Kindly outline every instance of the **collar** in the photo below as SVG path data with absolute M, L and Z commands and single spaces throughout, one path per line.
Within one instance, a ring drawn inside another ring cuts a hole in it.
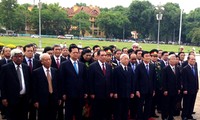
M 18 66 L 15 62 L 14 62 L 13 62 L 16 69 Z M 22 65 L 20 63 L 19 67 L 22 68 Z

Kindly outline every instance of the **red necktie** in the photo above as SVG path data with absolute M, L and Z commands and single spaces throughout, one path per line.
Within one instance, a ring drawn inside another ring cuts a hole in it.
M 29 62 L 30 71 L 32 71 L 32 60 L 30 59 L 28 60 Z
M 59 58 L 57 58 L 56 61 L 57 67 L 59 68 L 60 67 Z
M 105 76 L 106 74 L 106 70 L 103 62 L 102 66 L 102 70 L 104 74 Z

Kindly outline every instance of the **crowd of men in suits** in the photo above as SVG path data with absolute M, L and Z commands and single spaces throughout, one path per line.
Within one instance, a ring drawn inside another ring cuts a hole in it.
M 176 53 L 153 49 L 149 52 L 138 48 L 138 44 L 133 44 L 132 49 L 124 48 L 121 50 L 112 45 L 101 49 L 100 45 L 95 45 L 92 49 L 88 46 L 80 49 L 76 44 L 71 44 L 68 49 L 64 46 L 56 45 L 52 47 L 45 47 L 42 54 L 36 53 L 37 49 L 35 44 L 28 44 L 21 48 L 11 49 L 5 46 L 2 51 L 2 58 L 0 61 L 0 83 L 1 99 L 2 103 L 1 108 L 1 114 L 8 120 L 95 120 L 126 120 L 130 119 L 143 120 L 147 120 L 158 117 L 156 113 L 161 113 L 162 120 L 174 120 L 174 116 L 181 116 L 183 120 L 193 119 L 194 108 L 196 96 L 199 88 L 198 83 L 198 70 L 194 52 L 190 52 L 185 62 L 184 59 L 186 54 L 182 51 L 177 54 Z

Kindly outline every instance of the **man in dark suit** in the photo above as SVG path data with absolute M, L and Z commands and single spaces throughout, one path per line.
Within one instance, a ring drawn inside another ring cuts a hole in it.
M 160 61 L 161 65 L 161 69 L 162 69 L 167 66 L 168 66 L 168 57 L 169 53 L 167 51 L 163 51 L 162 54 L 162 59 Z
M 120 64 L 120 56 L 122 53 L 123 52 L 119 49 L 118 48 L 115 52 L 114 50 L 114 56 L 113 63 L 117 64 L 118 67 Z
M 137 117 L 138 103 L 138 97 L 136 96 L 132 99 L 130 99 L 130 116 L 133 120 L 134 119 Z M 128 65 L 128 66 L 132 68 L 133 74 L 135 77 L 135 70 L 138 64 L 137 63 L 137 58 L 135 53 L 133 51 L 130 55 L 130 61 Z
M 73 120 L 73 117 L 74 115 L 76 120 L 81 120 L 82 118 L 82 113 L 84 98 L 87 98 L 87 89 L 86 74 L 86 66 L 82 63 L 78 61 L 79 54 L 80 54 L 77 46 L 75 45 L 70 45 L 69 49 L 70 55 L 70 59 L 62 63 L 60 67 L 60 76 L 62 80 L 62 85 L 63 89 L 62 91 L 63 97 L 65 101 L 65 120 Z
M 43 53 L 45 54 L 40 55 L 40 59 L 43 66 L 38 68 L 33 71 L 33 97 L 34 105 L 38 110 L 38 120 L 56 120 L 56 116 L 58 105 L 61 104 L 61 96 L 59 92 L 60 87 L 59 83 L 60 83 L 58 76 L 58 73 L 56 68 L 51 67 L 51 59 L 49 54 L 47 53 Z
M 0 69 L 1 71 L 1 66 L 2 66 L 7 63 L 11 61 L 10 59 L 11 53 L 10 55 L 11 49 L 7 47 L 5 47 L 2 49 L 2 53 L 3 57 L 0 61 Z
M 41 66 L 41 64 L 39 60 L 35 59 L 33 55 L 34 53 L 34 51 L 33 44 L 28 44 L 23 47 L 24 55 L 23 63 L 27 64 L 29 67 L 31 72 L 35 69 Z M 36 110 L 33 104 L 34 104 L 31 100 L 30 105 L 29 116 L 29 120 L 36 120 Z M 31 92 L 32 94 L 32 91 Z
M 169 65 L 162 70 L 163 89 L 164 93 L 163 94 L 163 101 L 162 118 L 164 120 L 174 120 L 173 116 L 175 111 L 176 106 L 176 102 L 178 95 L 179 93 L 180 95 L 181 85 L 180 71 L 179 69 L 176 65 L 177 63 L 176 56 L 173 54 L 169 56 Z
M 37 68 L 40 67 L 41 67 L 41 65 L 40 61 L 34 58 L 33 59 L 33 54 L 34 50 L 32 45 L 31 44 L 27 44 L 29 45 L 26 45 L 23 47 L 24 55 L 23 63 L 27 64 L 30 68 L 31 72 L 32 71 Z
M 1 70 L 1 66 L 3 66 L 3 65 L 8 63 L 12 61 L 10 59 L 11 53 L 10 54 L 11 50 L 11 49 L 7 47 L 4 47 L 2 50 L 2 55 L 3 57 L 0 61 L 0 72 Z M 2 118 L 2 119 L 6 119 L 6 110 L 5 106 L 2 105 L 2 102 L 0 102 L 0 107 Z M 0 99 L 1 101 L 1 97 Z
M 126 54 L 122 54 L 120 57 L 120 59 L 121 65 L 116 67 L 113 72 L 114 91 L 114 98 L 118 100 L 117 101 L 115 105 L 116 109 L 114 110 L 116 111 L 114 115 L 114 119 L 117 120 L 128 120 L 128 114 L 130 98 L 133 98 L 134 96 L 135 87 L 134 80 L 134 76 L 133 71 L 130 66 L 129 68 L 128 66 L 129 60 L 129 56 Z
M 59 69 L 60 66 L 62 62 L 66 60 L 66 59 L 61 56 L 61 51 L 62 53 L 60 45 L 54 45 L 52 48 L 53 52 L 53 56 L 51 56 L 51 58 L 52 62 L 51 67 L 53 67 L 57 69 Z
M 66 60 L 66 59 L 61 56 L 61 51 L 62 53 L 61 48 L 61 46 L 59 45 L 55 45 L 52 47 L 53 53 L 52 57 L 51 55 L 52 64 L 51 62 L 51 67 L 53 67 L 57 69 L 59 69 L 60 66 L 62 62 Z M 59 107 L 58 110 L 58 120 L 63 120 L 64 119 L 63 110 L 63 100 L 62 103 Z
M 150 53 L 146 51 L 143 51 L 142 56 L 143 62 L 137 66 L 136 71 L 135 69 L 136 89 L 136 94 L 139 98 L 138 118 L 138 119 L 143 120 L 148 120 L 150 118 L 151 106 L 152 102 L 152 98 L 155 94 L 155 90 L 156 74 L 154 66 L 151 63 L 150 65 L 151 56 L 150 58 Z M 143 106 L 144 108 L 144 113 L 143 110 Z
M 193 119 L 193 117 L 192 115 L 195 103 L 197 93 L 199 89 L 198 75 L 198 71 L 196 63 L 196 60 L 194 55 L 189 55 L 188 60 L 188 65 L 185 66 L 182 71 L 182 76 L 183 92 L 183 104 L 182 119 L 186 120 L 189 119 Z
M 111 97 L 113 97 L 112 82 L 112 67 L 108 64 L 106 62 L 106 52 L 102 50 L 97 51 L 98 61 L 96 61 L 90 65 L 89 69 L 90 77 L 89 75 L 90 92 L 90 96 L 92 100 L 92 114 L 93 120 L 107 120 L 111 119 L 111 107 L 109 102 Z
M 7 107 L 8 115 L 8 120 L 27 120 L 28 111 L 28 107 L 30 94 L 30 87 L 31 75 L 30 70 L 28 66 L 22 63 L 23 59 L 23 54 L 21 50 L 17 49 L 13 49 L 11 52 L 11 58 L 13 62 L 11 62 L 2 66 L 1 73 L 1 83 L 2 101 L 3 105 Z

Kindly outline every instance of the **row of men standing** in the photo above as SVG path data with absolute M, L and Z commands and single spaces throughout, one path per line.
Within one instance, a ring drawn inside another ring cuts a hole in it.
M 142 119 L 146 120 L 150 118 L 152 99 L 155 94 L 156 82 L 156 72 L 154 64 L 149 64 L 151 60 L 150 53 L 145 51 L 142 52 L 143 62 L 137 66 L 135 72 L 129 62 L 129 56 L 125 54 L 120 55 L 120 60 L 121 64 L 113 70 L 111 66 L 106 61 L 106 57 L 107 55 L 105 51 L 101 50 L 97 52 L 98 60 L 90 65 L 89 69 L 87 70 L 86 66 L 78 60 L 79 56 L 79 51 L 77 46 L 74 45 L 69 47 L 70 57 L 67 61 L 54 52 L 54 56 L 51 57 L 47 54 L 43 54 L 39 57 L 43 66 L 33 70 L 34 65 L 38 65 L 41 66 L 39 61 L 35 64 L 30 62 L 26 57 L 28 57 L 26 54 L 33 52 L 33 48 L 30 46 L 25 46 L 25 59 L 23 59 L 22 52 L 15 49 L 11 52 L 12 62 L 6 65 L 1 68 L 1 81 L 2 101 L 4 106 L 7 106 L 8 116 L 8 120 L 22 120 L 27 118 L 27 114 L 28 98 L 32 98 L 31 101 L 38 110 L 38 119 L 44 120 L 46 119 L 51 120 L 56 120 L 56 113 L 58 109 L 62 112 L 62 100 L 65 100 L 65 120 L 72 120 L 74 115 L 77 120 L 82 118 L 82 110 L 84 103 L 84 98 L 90 97 L 92 102 L 92 106 L 91 110 L 92 114 L 92 119 L 97 120 L 111 119 L 111 108 L 109 107 L 114 101 L 114 106 L 117 110 L 114 110 L 114 119 L 119 120 L 124 120 L 128 119 L 128 113 L 130 98 L 139 97 L 138 115 L 138 119 Z M 173 99 L 173 95 L 179 92 L 181 84 L 179 70 L 175 66 L 175 73 L 173 70 L 174 66 L 177 64 L 174 56 L 170 56 L 169 63 L 170 65 L 163 70 L 167 74 L 163 74 L 163 85 L 164 95 L 168 98 L 166 102 L 167 103 Z M 183 92 L 187 95 L 184 106 L 191 107 L 189 104 L 191 99 L 194 104 L 194 94 L 192 98 L 190 95 L 192 89 L 193 93 L 197 93 L 196 89 L 198 89 L 197 74 L 196 75 L 194 80 L 196 83 L 188 81 L 192 77 L 188 74 L 189 70 L 184 73 L 186 79 L 183 79 L 182 84 L 185 91 Z M 174 118 L 169 112 L 170 104 L 166 104 L 163 111 L 163 120 L 165 116 Z M 190 56 L 189 58 L 187 67 L 194 66 L 195 62 L 194 56 Z M 190 116 L 191 110 L 184 107 L 185 110 L 181 117 L 186 118 Z M 60 51 L 60 46 L 54 46 L 54 51 Z M 27 61 L 28 67 L 22 63 L 23 60 Z M 174 74 L 176 77 L 168 78 Z M 17 72 L 21 67 L 20 74 Z M 57 60 L 56 56 L 61 58 Z M 195 71 L 197 73 L 197 69 L 195 66 Z M 57 108 L 60 104 L 61 108 Z M 59 73 L 55 68 L 58 68 Z M 111 98 L 117 99 L 115 101 Z

